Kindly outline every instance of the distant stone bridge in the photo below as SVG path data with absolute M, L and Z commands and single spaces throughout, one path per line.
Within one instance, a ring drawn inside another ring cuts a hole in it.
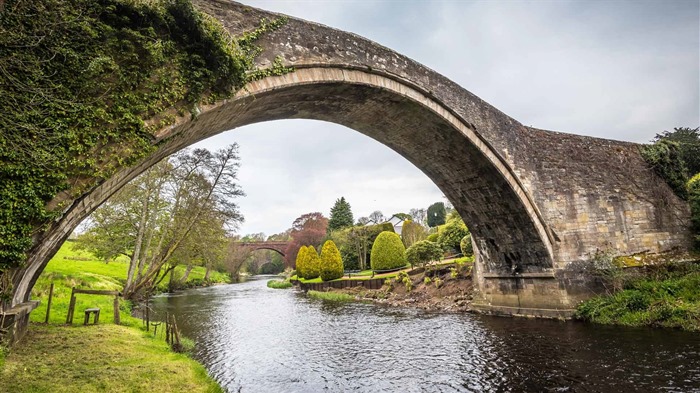
M 438 186 L 467 223 L 473 235 L 477 259 L 475 270 L 476 306 L 494 312 L 536 315 L 569 315 L 577 303 L 595 293 L 595 280 L 585 272 L 597 252 L 610 250 L 617 254 L 652 253 L 689 246 L 688 205 L 673 194 L 668 186 L 647 167 L 636 144 L 547 131 L 525 126 L 436 72 L 400 54 L 357 35 L 292 17 L 280 29 L 263 35 L 258 43 L 263 49 L 255 61 L 259 67 L 268 67 L 277 59 L 296 70 L 283 76 L 269 76 L 251 83 L 231 98 L 200 107 L 201 113 L 194 119 L 188 115 L 179 117 L 176 122 L 155 132 L 153 142 L 158 148 L 141 162 L 131 167 L 121 167 L 115 174 L 84 191 L 63 193 L 51 204 L 67 206 L 62 216 L 49 225 L 37 227 L 25 266 L 14 274 L 12 305 L 18 325 L 27 321 L 31 289 L 47 263 L 76 226 L 121 187 L 160 160 L 192 144 L 216 134 L 250 124 L 281 119 L 317 119 L 345 125 L 393 149 L 423 171 Z M 280 15 L 225 0 L 194 0 L 196 7 L 218 20 L 235 36 L 254 29 L 262 18 L 273 19 Z M 68 179 L 68 184 L 84 184 L 79 180 Z
M 246 248 L 251 251 L 262 250 L 262 249 L 275 251 L 284 257 L 286 257 L 285 253 L 288 246 L 289 246 L 290 242 L 286 241 L 252 241 L 248 242 L 244 241 L 236 242 L 239 247 Z

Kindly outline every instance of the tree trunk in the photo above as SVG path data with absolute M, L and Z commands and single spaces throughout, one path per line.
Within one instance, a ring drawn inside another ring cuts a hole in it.
M 185 271 L 182 278 L 180 279 L 180 283 L 183 284 L 187 281 L 188 277 L 194 266 L 192 264 L 188 264 L 186 267 Z

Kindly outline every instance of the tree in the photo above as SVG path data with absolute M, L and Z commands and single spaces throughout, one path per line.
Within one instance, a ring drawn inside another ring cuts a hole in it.
M 323 281 L 329 281 L 342 277 L 344 273 L 344 268 L 340 252 L 332 240 L 327 240 L 323 245 L 320 256 L 320 276 Z
M 700 173 L 698 173 L 689 181 L 687 186 L 689 197 L 689 202 L 691 210 L 691 220 L 692 226 L 695 236 L 695 243 L 696 249 L 700 250 Z
M 470 233 L 465 236 L 464 236 L 460 242 L 460 249 L 464 257 L 465 256 L 471 256 L 474 254 L 473 249 L 471 235 Z
M 357 223 L 357 225 L 365 225 L 372 221 L 371 220 L 369 217 L 362 216 L 364 217 L 362 217 L 358 218 Z
M 428 207 L 427 212 L 427 221 L 429 227 L 435 227 L 439 225 L 443 225 L 445 223 L 445 219 L 446 215 L 445 206 L 443 202 L 436 202 Z
M 689 178 L 688 174 L 688 170 L 682 157 L 681 145 L 674 141 L 667 139 L 662 139 L 651 145 L 642 146 L 641 152 L 642 156 L 645 160 L 660 177 L 665 180 L 677 195 L 683 199 L 687 199 L 687 193 L 686 184 Z
M 406 265 L 405 248 L 398 234 L 392 232 L 384 231 L 379 234 L 373 244 L 371 251 L 370 263 L 373 270 L 389 270 L 399 268 Z
M 385 220 L 385 218 L 382 212 L 380 211 L 373 211 L 369 216 L 370 220 L 372 220 L 375 224 L 379 224 L 384 222 Z
M 318 247 L 326 237 L 327 231 L 328 219 L 324 217 L 321 213 L 315 212 L 305 214 L 295 219 L 290 230 L 291 241 L 284 254 L 292 258 L 296 255 L 302 245 L 310 245 L 314 247 Z M 291 260 L 287 262 L 291 266 Z
M 400 219 L 405 221 L 406 220 L 411 220 L 412 218 L 413 217 L 409 214 L 405 213 L 396 213 L 392 215 Z
M 125 286 L 123 292 L 125 298 L 132 299 L 148 295 L 179 263 L 192 264 L 196 259 L 203 260 L 209 252 L 209 259 L 219 252 L 222 256 L 226 242 L 222 240 L 222 233 L 235 228 L 243 219 L 233 199 L 244 194 L 235 181 L 239 162 L 236 143 L 214 153 L 202 149 L 184 150 L 148 170 L 119 192 L 94 213 L 82 242 L 86 248 L 103 250 L 102 255 L 114 255 L 116 244 L 130 259 Z M 214 237 L 200 236 L 196 241 L 200 229 L 202 234 L 209 233 Z M 221 247 L 217 253 L 210 253 L 215 247 Z
M 418 223 L 411 221 L 405 221 L 402 228 L 401 237 L 404 244 L 407 248 L 411 246 L 417 242 L 423 240 L 427 237 L 428 233 L 425 227 L 424 227 Z
M 673 132 L 666 131 L 656 135 L 652 142 L 656 143 L 663 140 L 674 142 L 678 144 L 679 154 L 685 164 L 690 176 L 700 173 L 700 127 L 693 129 L 686 127 L 676 127 Z
M 438 243 L 445 249 L 450 249 L 459 252 L 462 238 L 469 234 L 469 232 L 466 226 L 457 212 L 453 210 L 445 226 L 440 232 L 438 238 Z
M 406 258 L 412 267 L 418 264 L 425 264 L 432 261 L 436 261 L 442 259 L 442 249 L 438 244 L 427 240 L 424 240 L 417 242 L 407 249 L 405 253 Z
M 250 256 L 251 252 L 248 248 L 240 246 L 238 237 L 232 237 L 229 242 L 226 254 L 224 258 L 224 267 L 233 281 L 237 282 L 240 276 L 240 271 L 248 257 Z
M 353 216 L 350 205 L 343 196 L 339 199 L 337 199 L 333 207 L 331 208 L 330 217 L 327 228 L 328 234 L 335 230 L 353 226 L 354 223 Z
M 422 208 L 417 209 L 415 208 L 409 211 L 409 213 L 413 219 L 413 221 L 419 224 L 423 225 L 427 225 L 426 218 L 427 220 L 427 214 L 426 209 Z

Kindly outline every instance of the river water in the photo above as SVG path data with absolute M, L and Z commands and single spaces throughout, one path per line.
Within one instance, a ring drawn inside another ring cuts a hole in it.
M 156 297 L 151 304 L 160 316 L 166 310 L 176 315 L 181 332 L 196 341 L 195 357 L 205 365 L 211 375 L 229 392 L 614 392 L 700 392 L 700 334 L 669 330 L 608 327 L 572 322 L 491 317 L 469 314 L 447 314 L 361 303 L 340 303 L 310 299 L 296 289 L 268 289 L 265 282 L 271 277 L 260 277 L 243 283 L 211 287 Z

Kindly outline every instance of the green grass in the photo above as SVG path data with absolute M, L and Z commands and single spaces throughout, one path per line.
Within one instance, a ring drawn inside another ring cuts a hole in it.
M 679 328 L 691 331 L 700 331 L 700 264 L 673 264 L 649 269 L 643 277 L 630 280 L 624 284 L 624 289 L 611 295 L 595 297 L 581 304 L 577 309 L 576 316 L 581 319 L 602 324 L 613 324 L 631 326 L 647 326 Z
M 269 280 L 267 283 L 267 287 L 275 289 L 285 289 L 290 288 L 292 287 L 292 283 L 288 281 L 274 280 Z
M 4 368 L 0 369 L 0 387 L 11 387 L 11 391 L 16 393 L 35 392 L 222 392 L 221 388 L 208 376 L 204 367 L 185 355 L 172 352 L 162 338 L 155 338 L 150 334 L 128 327 L 108 324 L 76 327 L 32 324 L 27 336 L 6 358 Z
M 30 314 L 30 320 L 36 322 L 44 322 L 50 286 L 54 282 L 54 292 L 49 323 L 65 323 L 72 288 L 121 291 L 125 282 L 128 266 L 128 260 L 124 257 L 108 263 L 97 259 L 91 254 L 82 250 L 75 249 L 75 244 L 67 241 L 49 262 L 37 281 L 32 291 L 32 297 L 41 301 L 40 306 Z M 76 307 L 74 317 L 74 324 L 82 321 L 84 309 L 96 307 L 101 309 L 100 321 L 106 323 L 113 323 L 113 297 L 109 296 L 77 294 L 76 299 Z M 122 324 L 135 325 L 140 325 L 140 321 L 130 316 L 130 304 L 121 300 L 120 307 L 120 316 Z M 194 267 L 187 279 L 189 284 L 203 284 L 205 272 L 204 267 Z M 227 274 L 212 271 L 209 278 L 213 282 L 229 282 Z M 175 277 L 181 277 L 185 267 L 179 265 L 175 270 Z M 162 286 L 167 285 L 167 278 Z
M 307 296 L 318 299 L 334 301 L 355 301 L 356 299 L 354 296 L 343 293 L 337 292 L 328 292 L 312 291 L 312 290 L 307 292 Z

